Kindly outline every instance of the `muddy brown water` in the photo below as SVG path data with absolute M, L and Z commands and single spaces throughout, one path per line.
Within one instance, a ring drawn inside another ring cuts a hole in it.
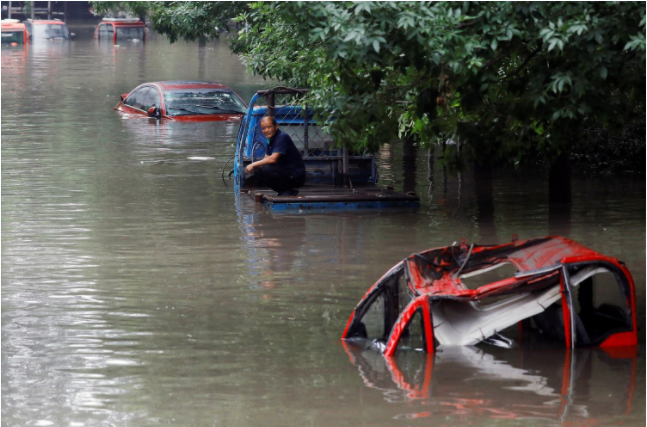
M 150 36 L 146 43 L 96 44 L 86 24 L 73 42 L 46 42 L 2 51 L 2 426 L 232 426 L 449 425 L 645 425 L 645 181 L 619 177 L 574 178 L 571 215 L 549 216 L 545 172 L 495 171 L 488 198 L 476 197 L 479 182 L 470 172 L 455 176 L 429 167 L 429 152 L 397 143 L 386 145 L 379 154 L 381 182 L 421 195 L 421 208 L 415 211 L 350 212 L 302 215 L 274 215 L 235 195 L 220 175 L 232 155 L 238 126 L 234 123 L 172 124 L 139 119 L 125 120 L 112 109 L 121 94 L 146 81 L 177 79 L 215 80 L 231 86 L 246 99 L 270 83 L 246 74 L 240 59 L 229 52 L 225 42 L 169 44 L 164 37 Z M 635 353 L 610 354 L 597 350 L 566 351 L 560 347 L 506 350 L 485 346 L 446 349 L 433 356 L 413 352 L 388 361 L 373 352 L 351 352 L 339 339 L 352 310 L 369 286 L 394 264 L 412 252 L 451 244 L 463 237 L 469 242 L 492 243 L 546 235 L 553 230 L 627 263 L 637 283 L 640 346 Z

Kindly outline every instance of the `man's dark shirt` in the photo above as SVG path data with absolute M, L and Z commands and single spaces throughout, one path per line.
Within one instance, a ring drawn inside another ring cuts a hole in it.
M 278 160 L 278 165 L 291 172 L 298 174 L 302 172 L 305 173 L 305 166 L 300 153 L 293 142 L 289 135 L 279 129 L 277 129 L 276 133 L 269 139 L 268 144 L 267 155 L 270 156 L 274 153 L 281 153 Z

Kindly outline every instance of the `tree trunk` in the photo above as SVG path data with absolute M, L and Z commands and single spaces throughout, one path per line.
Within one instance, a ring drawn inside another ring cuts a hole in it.
M 568 151 L 564 151 L 551 165 L 549 173 L 549 203 L 571 203 L 571 183 L 572 169 L 571 165 L 570 154 Z

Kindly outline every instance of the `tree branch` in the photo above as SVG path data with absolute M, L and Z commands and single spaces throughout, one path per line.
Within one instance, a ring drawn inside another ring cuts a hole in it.
M 541 51 L 541 47 L 537 47 L 526 59 L 514 72 L 510 74 L 505 76 L 502 80 L 504 80 L 512 77 L 519 73 L 529 62 L 529 61 Z

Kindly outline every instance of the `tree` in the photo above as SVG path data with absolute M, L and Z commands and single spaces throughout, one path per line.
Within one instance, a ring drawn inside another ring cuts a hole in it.
M 374 148 L 407 133 L 428 144 L 454 139 L 478 160 L 505 159 L 516 164 L 538 154 L 552 161 L 561 157 L 586 126 L 594 123 L 611 129 L 645 117 L 645 4 L 641 2 L 334 2 L 265 2 L 232 4 L 225 2 L 139 2 L 147 5 L 154 28 L 175 40 L 179 38 L 218 37 L 214 27 L 225 25 L 233 16 L 244 29 L 232 36 L 232 49 L 245 57 L 249 71 L 295 86 L 305 86 L 311 89 L 306 101 L 323 119 L 335 117 L 329 128 L 336 140 L 355 148 Z M 442 159 L 446 165 L 458 165 L 462 158 L 450 143 Z

